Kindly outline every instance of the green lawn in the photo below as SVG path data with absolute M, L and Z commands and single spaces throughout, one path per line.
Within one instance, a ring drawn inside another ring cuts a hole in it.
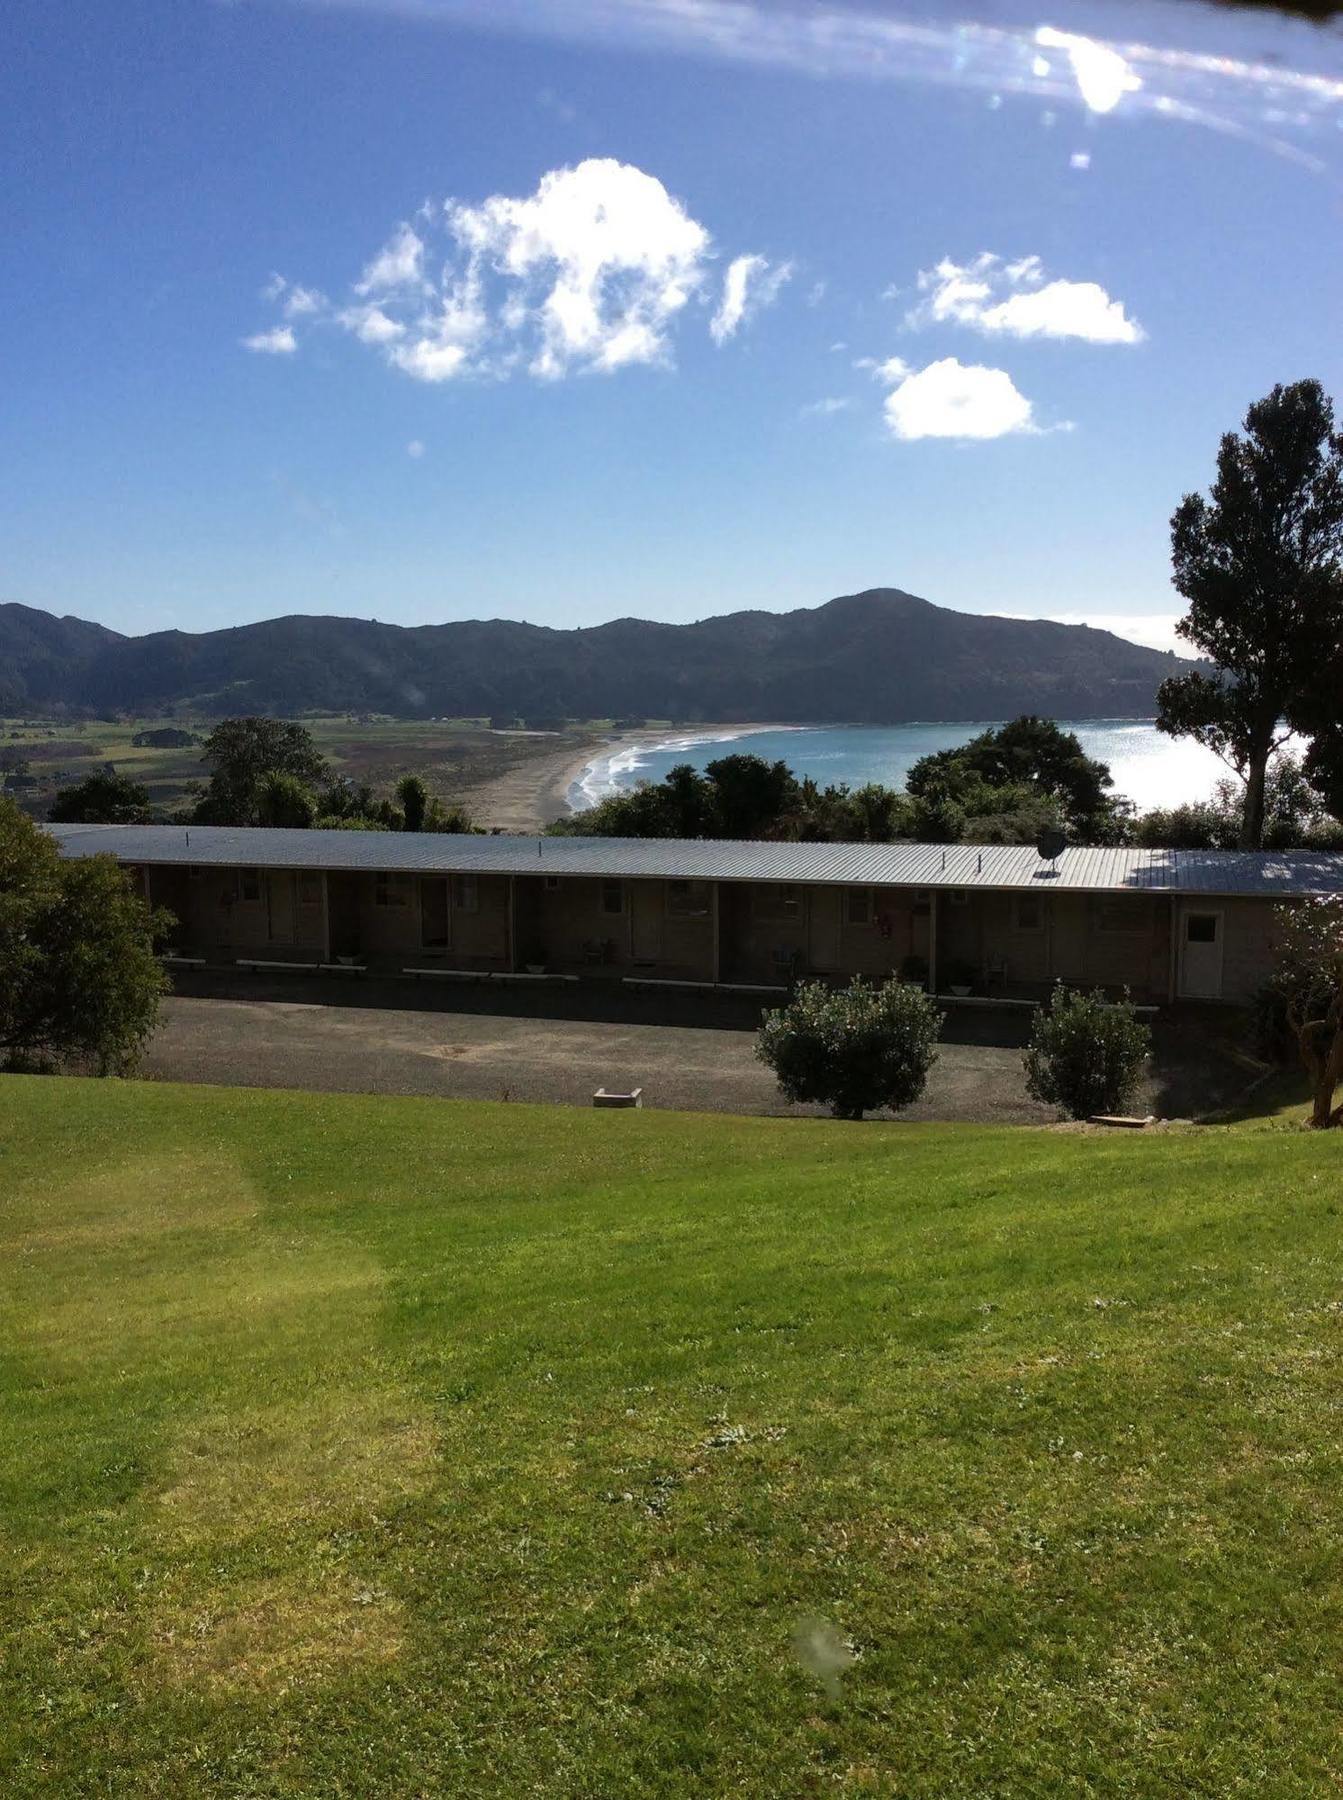
M 1338 1788 L 1343 1504 L 1343 1143 L 1278 1129 L 1108 1136 L 577 1111 L 9 1077 L 0 1079 L 0 1477 L 4 1525 L 0 1793 L 58 1795 L 1316 1795 Z

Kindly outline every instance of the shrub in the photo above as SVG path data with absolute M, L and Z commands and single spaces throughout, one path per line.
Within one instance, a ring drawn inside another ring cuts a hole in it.
M 52 841 L 10 803 L 0 802 L 0 1058 L 19 1068 L 51 1063 L 95 1069 L 100 1074 L 129 1072 L 155 1025 L 165 978 L 153 952 L 153 938 L 170 924 L 169 914 L 151 911 L 113 860 L 105 855 L 63 861 Z
M 1089 994 L 1057 985 L 1049 1009 L 1036 1015 L 1030 1045 L 1024 1055 L 1027 1088 L 1032 1097 L 1077 1119 L 1118 1111 L 1137 1089 L 1151 1042 L 1151 1030 L 1137 1018 L 1126 992 L 1122 1002 L 1110 1002 L 1099 989 Z
M 876 1108 L 901 1109 L 920 1097 L 936 1055 L 936 1043 L 943 1017 L 921 989 L 894 979 L 879 987 L 857 978 L 849 987 L 836 991 L 817 981 L 800 985 L 788 1006 L 767 1014 L 757 1040 L 756 1055 L 776 1073 L 781 1091 L 789 1101 L 827 1104 L 837 1118 L 856 1119 Z

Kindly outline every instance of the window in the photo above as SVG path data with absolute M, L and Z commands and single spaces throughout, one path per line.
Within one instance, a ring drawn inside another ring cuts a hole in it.
M 624 889 L 621 880 L 603 880 L 601 888 L 601 909 L 604 914 L 618 915 L 624 912 Z
M 387 908 L 403 907 L 408 903 L 403 880 L 400 876 L 380 871 L 375 877 L 375 906 Z
M 237 896 L 240 901 L 246 903 L 258 903 L 261 897 L 260 872 L 254 868 L 239 870 L 237 880 Z
M 703 881 L 676 880 L 668 882 L 667 895 L 667 909 L 669 916 L 684 918 L 709 916 L 710 908 L 710 897 L 708 883 Z
M 452 883 L 453 906 L 460 911 L 474 914 L 478 909 L 478 877 L 473 874 L 464 874 L 453 877 Z
M 969 905 L 969 893 L 963 889 L 951 889 L 948 896 L 950 905 L 954 907 L 965 907 Z
M 1191 914 L 1186 916 L 1186 942 L 1193 944 L 1210 944 L 1217 942 L 1217 930 L 1218 920 L 1216 914 Z
M 560 887 L 560 878 L 553 875 L 548 875 L 544 877 L 544 887 L 545 891 L 552 892 L 558 891 Z
M 1097 930 L 1104 933 L 1131 933 L 1144 931 L 1148 928 L 1149 920 L 1146 908 L 1123 899 L 1097 901 L 1095 905 L 1095 921 Z
M 755 918 L 768 921 L 789 921 L 801 916 L 801 901 L 796 887 L 791 884 L 767 884 L 755 888 L 752 893 L 752 913 Z
M 852 926 L 868 926 L 873 918 L 871 890 L 864 888 L 848 888 L 846 895 L 846 922 Z
M 1014 921 L 1015 929 L 1022 932 L 1039 932 L 1043 926 L 1043 907 L 1041 899 L 1037 896 L 1030 895 L 1016 897 L 1014 909 Z
M 300 906 L 317 906 L 321 904 L 322 895 L 321 878 L 318 874 L 299 874 L 297 881 L 297 901 Z

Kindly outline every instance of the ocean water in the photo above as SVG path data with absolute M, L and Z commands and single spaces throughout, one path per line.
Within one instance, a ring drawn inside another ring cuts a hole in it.
M 610 794 L 627 790 L 644 781 L 658 782 L 675 765 L 687 762 L 698 768 L 736 750 L 785 761 L 800 776 L 810 776 L 821 785 L 880 783 L 900 788 L 912 764 L 922 755 L 963 744 L 999 720 L 981 723 L 854 727 L 803 726 L 759 730 L 669 734 L 665 740 L 635 747 L 625 746 L 596 757 L 566 796 L 572 810 L 579 813 Z M 1128 795 L 1142 811 L 1207 798 L 1227 768 L 1211 753 L 1192 741 L 1162 737 L 1151 720 L 1083 720 L 1058 722 L 1077 734 L 1087 753 L 1109 764 L 1117 793 Z

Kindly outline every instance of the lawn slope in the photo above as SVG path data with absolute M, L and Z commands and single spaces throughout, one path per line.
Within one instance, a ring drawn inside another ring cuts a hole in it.
M 0 1499 L 7 1536 L 0 1630 L 0 1789 L 7 1795 L 795 1795 L 1312 1794 L 1333 1790 L 1340 1768 L 1340 1145 L 1275 1129 L 1138 1137 L 576 1111 L 8 1077 L 0 1080 Z

